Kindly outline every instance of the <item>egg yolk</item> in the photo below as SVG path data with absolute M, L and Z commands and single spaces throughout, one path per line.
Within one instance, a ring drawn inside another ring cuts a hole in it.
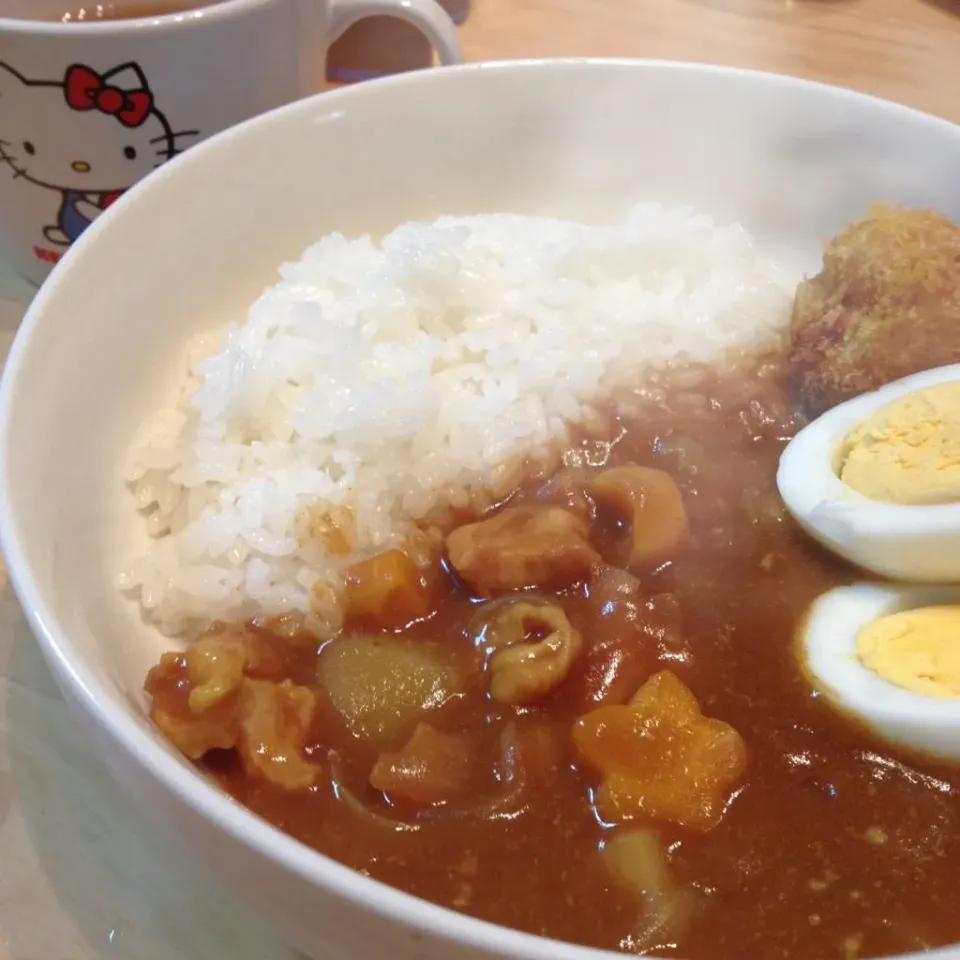
M 875 620 L 862 628 L 857 637 L 857 655 L 863 665 L 890 683 L 918 694 L 943 699 L 960 698 L 960 606 L 939 606 L 904 611 Z
M 903 505 L 931 505 L 960 501 L 960 382 L 950 382 L 914 392 L 887 404 L 852 430 L 843 441 L 837 455 L 838 476 L 851 488 L 872 500 Z

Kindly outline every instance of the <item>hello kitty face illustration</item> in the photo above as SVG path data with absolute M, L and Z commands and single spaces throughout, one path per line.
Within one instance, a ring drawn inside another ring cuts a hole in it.
M 56 223 L 42 228 L 47 240 L 62 247 L 71 244 L 95 218 L 127 188 L 180 151 L 176 144 L 181 137 L 197 135 L 197 131 L 175 131 L 157 106 L 143 71 L 134 63 L 124 64 L 102 74 L 80 63 L 69 66 L 61 80 L 30 80 L 6 63 L 0 62 L 0 159 L 12 172 L 14 177 L 40 188 L 58 191 L 63 197 Z

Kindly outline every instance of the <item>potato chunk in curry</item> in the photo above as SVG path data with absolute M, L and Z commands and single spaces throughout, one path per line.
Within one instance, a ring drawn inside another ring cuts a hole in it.
M 425 714 L 440 708 L 459 692 L 463 681 L 460 672 L 451 659 L 429 641 L 413 641 L 392 637 L 359 634 L 336 639 L 324 648 L 318 663 L 318 678 L 353 737 L 387 749 L 398 749 L 411 734 Z
M 603 842 L 601 856 L 616 884 L 636 897 L 640 912 L 632 941 L 635 949 L 647 951 L 664 942 L 674 942 L 689 929 L 695 903 L 691 889 L 678 883 L 672 874 L 663 842 L 651 829 L 629 829 L 615 831 L 611 837 Z
M 689 829 L 704 832 L 715 826 L 722 816 L 731 790 L 740 782 L 747 765 L 746 745 L 736 730 L 720 720 L 704 717 L 693 694 L 673 672 L 663 671 L 648 679 L 629 704 L 602 707 L 582 717 L 574 727 L 574 744 L 581 759 L 601 774 L 603 780 L 595 802 L 603 820 L 614 823 L 644 817 L 672 822 Z
M 457 528 L 447 538 L 447 552 L 451 564 L 463 580 L 480 596 L 490 597 L 527 588 L 560 589 L 587 578 L 601 558 L 589 541 L 589 526 L 586 518 L 561 507 L 535 504 L 507 508 L 486 519 Z

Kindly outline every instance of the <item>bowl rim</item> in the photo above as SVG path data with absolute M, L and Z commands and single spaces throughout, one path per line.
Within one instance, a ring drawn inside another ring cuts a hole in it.
M 426 932 L 442 941 L 510 960 L 622 960 L 624 954 L 550 939 L 481 920 L 422 899 L 364 875 L 301 843 L 238 803 L 162 746 L 158 737 L 134 722 L 73 649 L 68 632 L 51 612 L 45 599 L 50 590 L 27 560 L 22 531 L 8 497 L 0 497 L 0 545 L 12 584 L 47 663 L 89 719 L 138 763 L 151 778 L 231 839 L 335 898 L 345 898 L 357 909 L 372 911 L 400 927 Z M 847 88 L 773 72 L 690 61 L 620 57 L 546 57 L 472 63 L 413 71 L 320 93 L 274 109 L 218 133 L 181 154 L 136 184 L 105 212 L 63 256 L 33 300 L 18 329 L 0 379 L 0 476 L 7 482 L 12 470 L 11 425 L 18 414 L 19 383 L 29 365 L 38 329 L 48 323 L 47 305 L 58 285 L 80 270 L 83 256 L 132 202 L 186 165 L 204 162 L 204 154 L 276 123 L 305 122 L 323 104 L 327 116 L 386 89 L 414 88 L 444 82 L 444 77 L 489 73 L 522 75 L 550 69 L 574 72 L 605 68 L 623 71 L 692 73 L 715 79 L 732 78 L 786 88 L 805 89 L 822 98 L 840 99 L 889 114 L 892 119 L 922 123 L 960 141 L 960 125 L 909 106 Z M 929 952 L 898 955 L 902 960 L 960 960 L 960 945 L 949 945 Z M 220 6 L 226 10 L 259 0 L 227 0 Z

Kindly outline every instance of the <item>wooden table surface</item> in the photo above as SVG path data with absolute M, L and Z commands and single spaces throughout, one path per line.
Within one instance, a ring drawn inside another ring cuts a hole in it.
M 150 828 L 117 790 L 63 705 L 29 635 L 0 564 L 0 960 L 294 960 L 294 954 L 227 897 L 210 888 L 151 835 Z M 784 72 L 852 87 L 912 105 L 960 122 L 960 1 L 940 0 L 473 0 L 474 8 L 461 30 L 468 60 L 580 55 L 639 56 L 707 61 Z M 4 354 L 30 294 L 26 286 L 0 269 L 0 355 Z
M 709 62 L 780 72 L 846 86 L 908 104 L 960 123 L 960 0 L 477 0 L 462 33 L 468 59 L 508 59 L 531 56 L 636 56 Z

